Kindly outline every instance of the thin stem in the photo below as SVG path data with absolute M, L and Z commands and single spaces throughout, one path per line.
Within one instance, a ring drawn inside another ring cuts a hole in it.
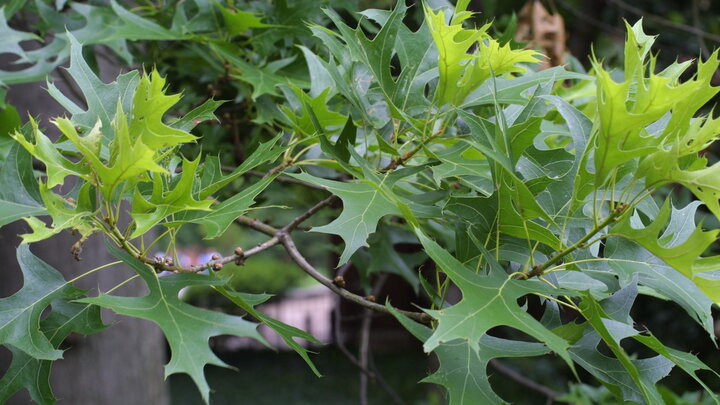
M 321 201 L 311 208 L 304 213 L 294 219 L 287 225 L 280 230 L 282 232 L 291 232 L 299 226 L 303 222 L 318 212 L 323 208 L 330 205 L 339 199 L 335 194 Z
M 270 225 L 264 223 L 257 219 L 248 217 L 243 215 L 235 219 L 235 222 L 241 225 L 248 227 L 265 234 L 269 236 L 273 236 L 281 230 Z
M 522 278 L 526 279 L 538 276 L 543 275 L 548 268 L 563 258 L 579 248 L 584 248 L 588 246 L 587 242 L 593 238 L 598 233 L 602 231 L 605 227 L 614 222 L 626 211 L 627 205 L 621 204 L 616 209 L 612 210 L 607 218 L 592 228 L 589 233 L 584 236 L 574 244 L 558 252 L 543 264 L 533 267 L 530 271 L 526 272 Z
M 298 184 L 310 188 L 318 190 L 325 190 L 325 188 L 321 186 L 310 183 L 305 181 L 282 175 L 280 175 L 274 180 L 281 183 L 287 183 Z M 245 174 L 259 177 L 263 177 L 267 174 L 259 171 L 251 170 Z M 228 168 L 223 168 L 224 171 Z
M 69 284 L 74 282 L 80 279 L 96 272 L 103 269 L 122 263 L 122 261 L 115 261 L 117 262 L 113 262 L 103 265 L 99 266 L 88 271 L 66 282 Z
M 170 228 L 168 228 L 168 229 L 156 237 L 148 246 L 141 249 L 142 254 L 147 254 L 148 251 L 166 235 L 170 234 Z
M 445 128 L 443 127 L 431 135 L 424 139 L 414 148 L 401 156 L 394 159 L 386 166 L 379 171 L 383 172 L 387 172 L 395 169 L 399 166 L 404 165 L 408 161 L 418 152 L 430 141 L 438 137 L 444 133 Z
M 329 279 L 322 274 L 313 266 L 304 257 L 298 250 L 291 237 L 287 234 L 281 234 L 280 237 L 281 242 L 292 259 L 299 265 L 302 270 L 329 289 L 343 298 L 358 305 L 383 313 L 390 314 L 390 310 L 386 306 L 369 301 L 365 298 L 357 295 L 337 286 Z M 418 322 L 429 324 L 433 318 L 426 313 L 398 310 L 398 312 Z
M 105 294 L 109 294 L 113 292 L 126 284 L 139 277 L 141 276 L 138 274 L 135 275 L 118 284 L 112 288 L 105 292 Z

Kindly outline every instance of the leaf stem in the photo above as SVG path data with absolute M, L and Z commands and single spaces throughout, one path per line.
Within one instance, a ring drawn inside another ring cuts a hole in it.
M 598 224 L 597 224 L 584 236 L 574 244 L 558 252 L 543 264 L 535 266 L 529 271 L 524 273 L 520 278 L 527 279 L 543 275 L 548 268 L 563 258 L 579 248 L 584 248 L 589 246 L 587 242 L 591 240 L 595 235 L 602 231 L 605 227 L 614 222 L 627 210 L 627 204 L 621 204 L 611 211 L 607 218 Z M 597 239 L 595 241 L 599 240 L 607 236 L 607 235 Z
M 74 282 L 98 271 L 112 266 L 117 265 L 122 263 L 122 261 L 116 261 L 114 262 L 108 263 L 94 268 L 84 273 L 79 275 L 72 279 L 66 282 L 69 284 Z

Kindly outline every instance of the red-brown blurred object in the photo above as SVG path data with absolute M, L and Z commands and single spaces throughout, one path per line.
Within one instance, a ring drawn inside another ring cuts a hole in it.
M 519 42 L 528 42 L 527 48 L 541 48 L 547 58 L 542 61 L 538 69 L 541 70 L 565 64 L 565 53 L 569 52 L 566 47 L 566 42 L 567 36 L 564 21 L 561 15 L 557 14 L 553 15 L 537 0 L 529 0 L 520 11 L 515 40 Z

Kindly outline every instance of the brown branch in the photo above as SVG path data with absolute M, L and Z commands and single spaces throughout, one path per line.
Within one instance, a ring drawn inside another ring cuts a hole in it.
M 390 314 L 390 310 L 385 306 L 370 301 L 365 298 L 337 286 L 329 279 L 322 274 L 306 260 L 304 256 L 300 253 L 289 234 L 285 233 L 278 233 L 278 237 L 288 253 L 291 257 L 300 267 L 304 271 L 320 283 L 341 297 L 349 301 L 369 309 L 386 314 Z M 416 312 L 401 310 L 396 310 L 400 313 L 415 321 L 427 324 L 431 322 L 432 318 L 428 313 Z
M 388 394 L 396 404 L 403 405 L 404 401 L 400 397 L 375 369 L 372 375 L 362 371 L 370 369 L 369 364 L 371 358 L 370 337 L 373 311 L 365 307 L 363 311 L 361 326 L 361 332 L 359 350 L 359 366 L 361 370 L 360 376 L 360 405 L 368 405 L 367 391 L 368 387 L 368 379 L 370 378 L 379 384 Z M 388 274 L 384 273 L 379 276 L 373 289 L 371 295 L 377 297 L 380 293 L 382 288 L 387 280 Z
M 553 390 L 527 378 L 511 368 L 502 363 L 496 359 L 491 359 L 489 363 L 495 370 L 523 386 L 539 393 L 540 393 L 549 399 L 554 399 L 561 395 L 561 394 Z
M 202 264 L 186 267 L 174 264 L 172 262 L 168 263 L 159 258 L 154 259 L 144 256 L 138 254 L 137 258 L 146 263 L 153 266 L 156 272 L 169 271 L 179 273 L 196 273 L 211 268 L 215 270 L 221 270 L 223 265 L 228 263 L 233 262 L 239 265 L 243 264 L 245 259 L 270 248 L 280 243 L 280 237 L 275 236 L 262 243 L 246 251 L 240 248 L 236 248 L 234 254 L 217 258 Z
M 393 170 L 397 168 L 398 166 L 403 165 L 408 161 L 418 152 L 431 140 L 436 138 L 444 133 L 445 128 L 441 128 L 441 129 L 424 139 L 414 148 L 401 156 L 394 159 L 387 165 L 384 168 L 380 169 L 380 172 L 385 172 Z
M 292 165 L 293 162 L 292 159 L 287 159 L 277 166 L 274 167 L 262 176 L 262 178 L 265 178 L 270 177 L 276 174 L 281 172 L 285 169 Z
M 235 219 L 235 222 L 239 224 L 253 229 L 265 234 L 269 236 L 274 236 L 281 230 L 270 225 L 264 223 L 257 219 L 242 215 Z
M 335 335 L 335 343 L 340 351 L 360 372 L 365 374 L 369 378 L 377 381 L 393 400 L 396 404 L 400 405 L 404 403 L 402 400 L 392 388 L 378 373 L 363 366 L 358 360 L 347 348 L 344 343 L 341 326 L 341 308 L 339 304 L 335 305 L 334 312 L 333 330 Z M 347 320 L 350 318 L 346 317 L 342 320 Z
M 323 208 L 330 205 L 339 199 L 335 194 L 321 201 L 311 208 L 304 213 L 294 219 L 287 225 L 280 230 L 287 233 L 291 232 L 295 229 L 303 222 L 318 212 Z

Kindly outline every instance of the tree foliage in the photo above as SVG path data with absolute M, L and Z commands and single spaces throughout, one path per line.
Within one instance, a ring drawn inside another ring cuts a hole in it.
M 408 7 L 400 0 L 392 10 L 363 10 L 356 25 L 329 8 L 302 27 L 282 25 L 307 5 L 278 4 L 277 15 L 251 13 L 217 3 L 187 2 L 173 9 L 133 13 L 114 1 L 108 7 L 69 3 L 86 24 L 59 28 L 71 15 L 36 1 L 45 28 L 55 30 L 54 41 L 37 51 L 24 51 L 19 42 L 33 37 L 6 24 L 18 9 L 6 5 L 0 31 L 5 33 L 3 47 L 31 65 L 23 70 L 0 74 L 4 84 L 43 78 L 69 54 L 69 74 L 82 92 L 86 107 L 79 106 L 50 82 L 47 90 L 69 113 L 52 121 L 62 137 L 52 141 L 34 120 L 13 130 L 0 173 L 0 226 L 21 219 L 31 227 L 17 251 L 26 284 L 17 294 L 0 300 L 0 342 L 13 352 L 13 364 L 0 381 L 0 399 L 25 387 L 41 405 L 55 402 L 47 380 L 51 361 L 62 356 L 59 345 L 68 332 L 92 333 L 103 329 L 98 307 L 158 323 L 173 351 L 165 374 L 189 373 L 207 403 L 210 390 L 204 376 L 205 364 L 224 365 L 210 350 L 207 339 L 220 333 L 262 340 L 253 321 L 196 307 L 177 299 L 180 288 L 206 285 L 279 334 L 317 372 L 309 355 L 293 338 L 315 339 L 258 311 L 255 306 L 266 298 L 233 291 L 222 268 L 229 263 L 239 263 L 280 244 L 300 268 L 342 297 L 371 309 L 391 314 L 441 361 L 438 370 L 424 380 L 447 388 L 449 403 L 505 403 L 488 381 L 487 363 L 506 357 L 557 356 L 578 379 L 584 369 L 617 401 L 663 404 L 671 394 L 657 383 L 672 372 L 691 375 L 714 404 L 720 400 L 710 387 L 719 375 L 695 356 L 666 346 L 630 317 L 638 293 L 675 302 L 714 339 L 711 307 L 720 301 L 720 256 L 708 253 L 720 230 L 708 230 L 695 220 L 700 207 L 720 219 L 720 168 L 701 153 L 720 135 L 720 120 L 697 112 L 719 91 L 709 83 L 720 62 L 717 51 L 688 74 L 691 62 L 674 63 L 659 72 L 651 48 L 655 38 L 644 33 L 641 21 L 627 27 L 624 69 L 612 72 L 597 59 L 590 74 L 558 68 L 533 71 L 542 54 L 512 47 L 489 34 L 490 25 L 474 28 L 464 0 L 454 9 L 424 7 L 424 22 L 414 32 L 405 24 Z M 111 83 L 102 83 L 86 59 L 83 46 L 101 43 L 111 46 L 127 62 L 133 58 L 126 41 L 174 41 L 188 53 L 212 52 L 207 65 L 219 67 L 265 137 L 240 165 L 226 170 L 218 157 L 192 153 L 191 144 L 206 142 L 191 132 L 199 122 L 212 119 L 221 102 L 210 99 L 183 116 L 169 117 L 182 102 L 156 68 L 126 72 Z M 311 231 L 341 236 L 344 246 L 336 266 L 352 263 L 367 280 L 380 271 L 400 274 L 429 299 L 421 311 L 401 311 L 388 303 L 373 303 L 320 273 L 294 244 L 293 234 L 301 223 L 339 200 L 343 207 L 335 219 Z M 149 288 L 148 296 L 130 297 L 83 292 L 30 252 L 32 244 L 68 229 L 77 230 L 76 256 L 89 236 L 102 233 L 112 254 L 131 267 Z M 262 245 L 237 249 L 199 266 L 183 266 L 176 257 L 152 259 L 149 231 L 157 226 L 172 237 L 186 224 L 202 224 L 209 239 L 221 236 L 234 222 L 269 236 Z M 325 191 L 330 196 L 280 228 L 246 217 L 264 190 L 282 179 Z M 424 250 L 424 263 L 395 251 L 392 242 L 399 232 Z M 678 208 L 666 188 L 671 184 L 689 189 L 699 200 Z M 596 89 L 593 97 L 571 98 L 563 85 Z M 529 302 L 540 301 L 543 317 L 532 315 Z M 572 385 L 566 399 L 577 398 L 585 387 Z M 511 331 L 508 339 L 491 335 L 498 327 Z M 236 36 L 246 36 L 251 46 L 240 49 Z M 454 287 L 463 297 L 455 302 L 446 297 Z M 288 41 L 286 49 L 272 50 L 277 41 Z M 266 173 L 260 178 L 250 175 L 258 167 Z M 34 172 L 33 159 L 44 168 Z

